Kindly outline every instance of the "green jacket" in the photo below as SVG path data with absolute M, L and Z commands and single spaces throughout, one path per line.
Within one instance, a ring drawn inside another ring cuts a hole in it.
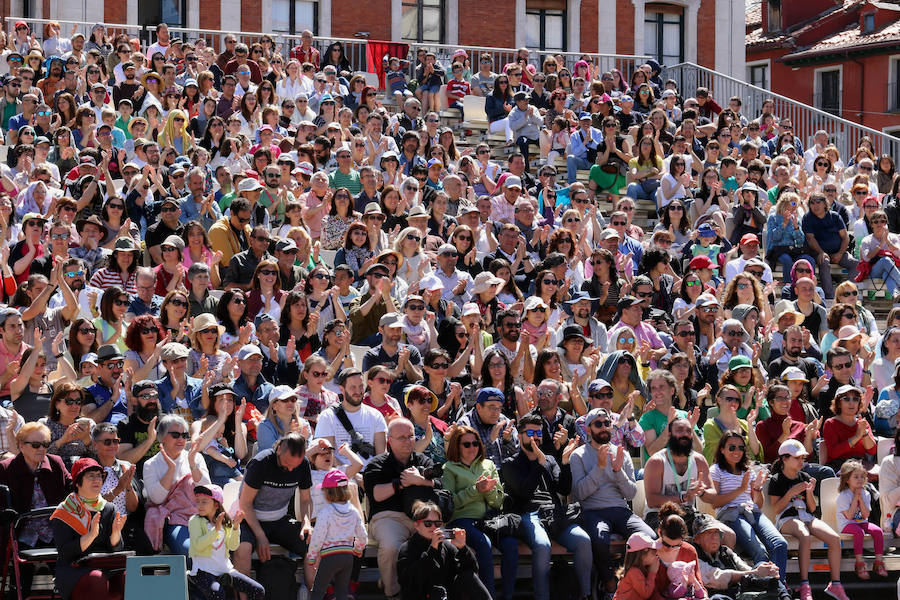
M 488 507 L 501 509 L 505 495 L 496 466 L 491 460 L 484 459 L 474 462 L 468 467 L 460 462 L 446 462 L 443 467 L 443 487 L 453 493 L 454 508 L 453 519 L 465 518 L 480 519 L 484 518 Z M 476 490 L 476 481 L 483 476 L 497 480 L 497 484 L 492 490 L 483 493 Z

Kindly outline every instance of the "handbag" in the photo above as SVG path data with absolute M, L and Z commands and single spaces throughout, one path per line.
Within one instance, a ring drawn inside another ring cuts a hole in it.
M 538 515 L 542 526 L 550 537 L 553 538 L 563 533 L 568 526 L 573 525 L 580 525 L 583 521 L 582 508 L 579 502 L 572 502 L 565 506 L 559 505 L 541 507 L 538 511 Z
M 494 547 L 498 547 L 502 539 L 506 537 L 512 537 L 526 542 L 522 518 L 519 514 L 513 513 L 502 513 L 487 519 L 476 522 L 476 526 L 487 536 Z
M 375 446 L 371 443 L 365 441 L 361 434 L 354 429 L 343 407 L 339 405 L 335 409 L 335 413 L 338 419 L 350 436 L 351 440 L 351 449 L 365 459 L 373 457 L 376 453 Z

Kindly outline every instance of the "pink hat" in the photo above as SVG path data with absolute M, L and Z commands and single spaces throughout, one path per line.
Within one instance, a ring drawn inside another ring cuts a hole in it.
M 260 127 L 258 131 L 260 132 L 264 131 L 268 131 L 272 132 L 274 131 L 272 127 L 270 125 L 266 124 Z
M 636 532 L 627 539 L 626 552 L 635 552 L 648 549 L 658 549 L 660 544 L 658 540 L 655 540 L 645 533 L 641 532 Z
M 347 486 L 349 482 L 345 473 L 338 469 L 331 469 L 325 476 L 321 484 L 317 485 L 317 489 L 322 489 L 342 487 Z
M 206 495 L 210 497 L 221 504 L 224 502 L 224 496 L 222 488 L 219 486 L 214 484 L 198 485 L 194 487 L 194 495 Z

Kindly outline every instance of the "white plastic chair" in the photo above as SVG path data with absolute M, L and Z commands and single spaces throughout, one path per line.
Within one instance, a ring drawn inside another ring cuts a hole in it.
M 362 75 L 364 76 L 366 85 L 373 87 L 377 90 L 379 87 L 379 79 L 377 73 L 363 72 Z
M 223 488 L 223 507 L 228 514 L 232 516 L 236 513 L 239 508 L 239 494 L 241 485 L 241 481 L 229 481 Z
M 877 445 L 877 462 L 880 464 L 883 459 L 894 451 L 894 440 L 891 438 L 879 438 Z
M 640 480 L 636 482 L 636 493 L 632 501 L 632 512 L 643 519 L 646 511 L 646 499 L 644 485 L 644 480 Z
M 335 259 L 337 252 L 336 250 L 331 250 L 319 249 L 319 256 L 328 267 L 332 269 L 334 268 Z
M 467 95 L 462 98 L 463 111 L 465 116 L 465 122 L 473 124 L 477 123 L 487 125 L 488 121 L 485 109 L 486 100 L 483 96 Z
M 362 370 L 363 368 L 363 358 L 366 352 L 367 352 L 371 349 L 369 347 L 356 345 L 350 345 L 350 351 L 352 356 L 356 367 Z

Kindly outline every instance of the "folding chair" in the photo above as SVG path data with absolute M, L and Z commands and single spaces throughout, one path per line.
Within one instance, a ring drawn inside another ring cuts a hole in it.
M 159 555 L 157 556 L 137 556 L 128 558 L 126 564 L 126 574 L 125 597 L 131 600 L 157 600 L 162 597 L 168 600 L 188 600 L 188 587 L 186 563 L 186 558 L 181 555 Z
M 58 598 L 54 588 L 38 593 L 31 593 L 32 590 L 24 590 L 22 584 L 23 566 L 32 564 L 35 568 L 42 564 L 47 565 L 53 573 L 57 556 L 57 551 L 55 547 L 43 548 L 29 548 L 21 546 L 18 536 L 29 522 L 41 518 L 48 518 L 57 507 L 46 507 L 20 514 L 8 508 L 3 511 L 3 519 L 9 522 L 7 533 L 9 539 L 3 569 L 3 580 L 0 586 L 0 597 L 4 597 L 9 564 L 12 560 L 14 578 L 16 590 L 16 596 L 18 600 L 40 599 L 53 599 Z M 8 500 L 8 488 L 5 494 Z

